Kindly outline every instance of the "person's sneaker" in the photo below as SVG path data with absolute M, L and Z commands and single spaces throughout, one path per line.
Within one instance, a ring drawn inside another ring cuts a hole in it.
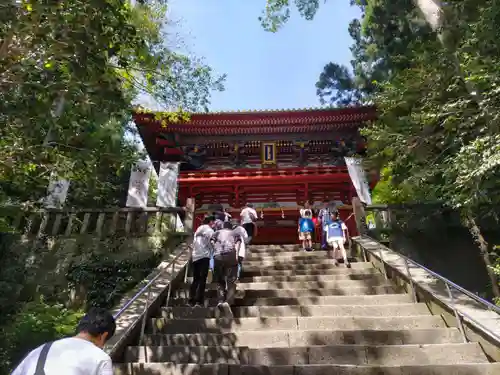
M 217 307 L 219 308 L 223 307 L 223 306 L 225 302 L 218 302 Z
M 197 302 L 194 306 L 194 308 L 200 308 L 204 306 L 198 303 Z
M 347 268 L 351 268 L 351 263 L 349 262 L 347 262 L 346 265 Z
M 339 262 L 336 260 L 334 260 L 334 264 L 337 268 L 339 266 Z

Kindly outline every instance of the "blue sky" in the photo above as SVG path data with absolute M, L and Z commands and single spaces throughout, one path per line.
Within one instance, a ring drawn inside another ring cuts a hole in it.
M 170 15 L 176 22 L 175 31 L 190 52 L 204 58 L 205 62 L 218 72 L 227 74 L 226 89 L 223 93 L 214 93 L 210 110 L 215 111 L 318 107 L 320 104 L 315 92 L 315 83 L 325 64 L 331 61 L 348 64 L 351 58 L 350 47 L 352 40 L 348 33 L 348 25 L 351 20 L 359 15 L 358 7 L 350 7 L 348 0 L 329 0 L 321 8 L 313 21 L 307 21 L 295 14 L 282 30 L 274 34 L 263 30 L 258 19 L 265 4 L 265 0 L 170 0 Z

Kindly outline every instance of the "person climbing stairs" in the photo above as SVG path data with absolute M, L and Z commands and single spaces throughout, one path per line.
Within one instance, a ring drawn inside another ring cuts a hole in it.
M 244 277 L 240 280 L 234 303 L 230 310 L 217 309 L 216 286 L 209 285 L 206 295 L 207 307 L 192 308 L 185 306 L 187 286 L 177 290 L 167 306 L 162 306 L 148 324 L 143 346 L 130 345 L 126 348 L 122 363 L 115 365 L 115 373 L 123 375 L 239 374 L 352 375 L 496 375 L 500 374 L 500 364 L 490 363 L 478 343 L 464 342 L 458 329 L 447 327 L 441 316 L 431 315 L 425 304 L 413 303 L 410 295 L 400 293 L 370 263 L 352 261 L 352 268 L 336 267 L 324 251 L 300 252 L 297 245 L 278 245 L 274 246 L 251 246 L 251 255 L 247 258 Z

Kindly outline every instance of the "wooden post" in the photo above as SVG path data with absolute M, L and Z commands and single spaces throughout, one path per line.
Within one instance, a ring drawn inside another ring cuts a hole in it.
M 68 237 L 69 236 L 70 236 L 72 232 L 72 228 L 74 217 L 75 219 L 75 214 L 71 213 L 70 213 L 68 217 L 68 222 L 65 231 L 64 235 Z
M 85 213 L 84 216 L 82 226 L 80 230 L 80 234 L 86 234 L 89 224 L 91 216 L 91 214 L 89 213 Z
M 100 239 L 103 233 L 103 228 L 106 217 L 106 213 L 99 213 L 96 225 L 96 234 Z
M 156 212 L 156 218 L 154 228 L 154 233 L 158 234 L 159 233 L 160 233 L 162 229 L 162 224 L 163 214 L 161 211 L 157 211 L 159 212 Z
M 58 235 L 62 218 L 62 214 L 56 214 L 55 219 L 55 221 L 52 228 L 52 233 L 50 233 L 54 236 Z
M 108 233 L 109 235 L 113 235 L 116 233 L 120 216 L 120 212 L 118 211 L 113 214 L 110 228 Z
M 41 221 L 37 235 L 37 237 L 41 237 L 42 236 L 49 221 L 49 212 L 43 212 L 42 217 L 42 221 Z
M 135 215 L 133 212 L 129 211 L 126 216 L 125 231 L 126 235 L 130 234 L 132 227 L 132 223 L 135 217 Z
M 184 226 L 186 233 L 193 233 L 195 214 L 194 216 L 195 210 L 195 199 L 193 198 L 187 198 L 186 203 L 185 209 L 186 209 L 185 217 Z
M 363 235 L 367 233 L 368 230 L 366 222 L 366 216 L 363 204 L 362 203 L 358 197 L 354 197 L 352 200 L 352 205 L 353 211 L 355 218 L 357 230 L 359 235 Z

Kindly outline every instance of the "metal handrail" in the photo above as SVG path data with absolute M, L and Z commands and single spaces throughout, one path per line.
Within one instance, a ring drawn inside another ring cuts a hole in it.
M 114 315 L 115 320 L 119 318 L 126 310 L 126 309 L 142 296 L 163 274 L 166 270 L 170 268 L 170 266 L 174 264 L 186 251 L 190 250 L 190 246 L 186 246 L 186 248 L 182 251 L 171 261 L 163 268 L 142 288 Z
M 407 270 L 410 283 L 412 283 L 413 294 L 416 296 L 412 281 L 413 281 L 407 264 L 410 263 L 424 270 L 436 278 L 444 282 L 448 292 L 457 321 L 459 330 L 460 330 L 465 341 L 466 341 L 465 333 L 459 315 L 462 316 L 475 324 L 488 334 L 498 341 L 500 342 L 500 336 L 481 323 L 476 319 L 456 308 L 453 296 L 450 289 L 450 286 L 456 289 L 477 302 L 481 305 L 485 306 L 488 310 L 492 310 L 500 315 L 500 307 L 497 306 L 461 287 L 450 280 L 444 277 L 402 254 L 387 247 L 381 244 L 375 239 L 367 235 L 362 236 L 379 243 L 383 247 L 395 253 L 404 260 Z M 367 251 L 371 252 L 376 256 L 376 252 L 362 246 L 363 251 Z M 382 262 L 390 266 L 383 258 L 380 253 L 379 257 Z
M 383 246 L 387 249 L 398 254 L 402 258 L 418 267 L 423 269 L 430 274 L 456 289 L 466 295 L 475 300 L 479 303 L 485 305 L 490 309 L 494 311 L 500 315 L 500 307 L 499 307 L 484 299 L 467 290 L 441 275 L 431 270 L 417 262 L 400 253 L 381 244 Z M 379 242 L 370 236 L 364 235 L 366 237 L 376 242 Z

